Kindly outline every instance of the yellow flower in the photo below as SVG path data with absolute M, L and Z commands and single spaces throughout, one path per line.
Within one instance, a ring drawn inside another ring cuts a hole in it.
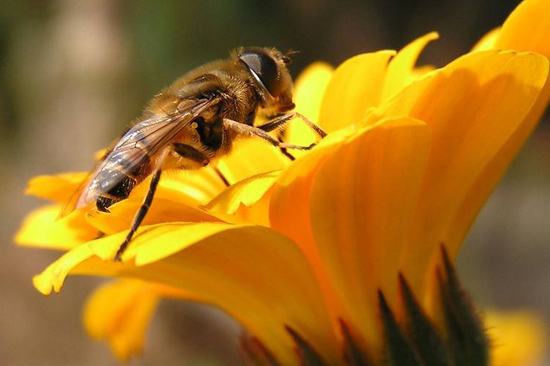
M 85 327 L 94 338 L 107 339 L 118 356 L 123 359 L 141 351 L 146 326 L 159 297 L 175 297 L 211 304 L 225 310 L 255 337 L 244 348 L 256 346 L 253 354 L 276 358 L 281 365 L 298 364 L 294 348 L 312 349 L 328 364 L 343 364 L 343 346 L 352 344 L 376 364 L 383 359 L 388 326 L 380 321 L 380 308 L 385 299 L 398 321 L 406 318 L 407 304 L 402 304 L 406 283 L 439 330 L 446 331 L 440 308 L 436 270 L 441 268 L 439 251 L 442 244 L 454 259 L 473 219 L 540 117 L 549 102 L 548 61 L 550 50 L 550 0 L 527 0 L 516 9 L 502 27 L 482 40 L 475 50 L 439 69 L 415 68 L 416 58 L 428 42 L 438 37 L 434 32 L 416 40 L 399 52 L 387 51 L 364 54 L 349 59 L 334 70 L 326 64 L 312 64 L 296 81 L 296 107 L 330 133 L 317 147 L 292 162 L 273 148 L 255 140 L 241 142 L 232 154 L 217 164 L 230 187 L 210 168 L 197 172 L 173 171 L 163 176 L 151 210 L 119 264 L 112 261 L 148 186 L 148 179 L 132 191 L 129 198 L 110 207 L 111 213 L 77 211 L 56 222 L 60 207 L 84 177 L 80 174 L 40 177 L 30 181 L 27 193 L 58 202 L 30 214 L 17 235 L 18 244 L 68 250 L 33 281 L 36 288 L 45 295 L 60 290 L 67 275 L 84 274 L 119 277 L 120 281 L 103 286 L 93 294 L 85 310 Z M 285 138 L 298 143 L 313 139 L 296 121 Z M 399 292 L 399 273 L 406 279 Z
M 529 311 L 504 312 L 488 311 L 485 324 L 488 331 L 492 346 L 492 356 L 491 365 L 496 366 L 531 366 L 542 365 L 548 345 L 548 337 L 546 329 L 543 326 L 544 322 L 540 316 Z

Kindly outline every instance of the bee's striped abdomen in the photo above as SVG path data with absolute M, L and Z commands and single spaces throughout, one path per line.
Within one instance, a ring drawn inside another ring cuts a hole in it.
M 113 204 L 124 199 L 128 197 L 131 191 L 136 185 L 136 181 L 129 177 L 122 179 L 122 180 L 110 190 L 107 192 L 102 194 L 97 198 L 96 205 L 99 210 L 103 212 L 109 212 L 108 208 Z
M 147 161 L 144 162 L 131 173 L 127 173 L 123 168 L 115 169 L 118 175 L 123 175 L 119 182 L 107 191 L 101 194 L 97 197 L 96 204 L 98 210 L 105 212 L 109 212 L 108 208 L 113 204 L 127 198 L 135 186 L 145 179 L 150 172 L 150 162 L 148 158 Z M 98 177 L 100 181 L 109 181 L 113 174 L 113 169 L 107 171 L 107 169 L 99 173 Z M 121 164 L 122 167 L 125 164 Z

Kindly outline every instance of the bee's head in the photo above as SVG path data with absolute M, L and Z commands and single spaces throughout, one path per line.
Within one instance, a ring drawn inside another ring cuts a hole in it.
M 294 104 L 292 101 L 292 91 L 293 85 L 291 77 L 286 65 L 290 62 L 290 58 L 274 48 L 251 47 L 242 49 L 238 51 L 238 58 L 246 67 L 261 90 L 264 102 L 262 107 L 273 110 L 274 113 L 282 113 L 294 108 Z

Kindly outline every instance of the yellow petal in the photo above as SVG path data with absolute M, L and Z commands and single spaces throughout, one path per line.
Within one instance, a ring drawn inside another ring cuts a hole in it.
M 329 150 L 321 154 L 316 148 L 312 154 L 306 156 L 294 162 L 287 170 L 283 171 L 275 185 L 270 205 L 270 223 L 271 227 L 293 239 L 302 250 L 307 257 L 313 257 L 317 251 L 310 225 L 309 200 L 309 193 L 312 177 L 317 170 L 321 162 L 328 157 Z
M 547 80 L 535 103 L 527 115 L 522 122 L 504 144 L 498 152 L 485 167 L 470 189 L 460 207 L 456 212 L 452 221 L 448 227 L 443 237 L 443 241 L 453 250 L 457 251 L 465 238 L 475 218 L 485 202 L 505 172 L 516 155 L 536 126 L 548 104 L 550 97 L 550 84 Z
M 406 46 L 401 50 L 397 54 L 390 62 L 387 69 L 386 79 L 383 86 L 382 96 L 381 100 L 387 99 L 399 91 L 412 80 L 412 75 L 415 69 L 416 62 L 420 54 L 429 42 L 438 39 L 439 35 L 435 32 L 430 33 L 417 39 Z
M 320 62 L 316 62 L 307 67 L 296 79 L 295 86 L 294 101 L 296 105 L 296 112 L 300 113 L 315 123 L 318 123 L 322 100 L 326 89 L 333 75 L 333 67 L 325 63 Z M 285 141 L 295 144 L 307 146 L 320 138 L 308 126 L 298 119 L 288 124 L 288 126 L 285 131 Z M 292 155 L 300 155 L 301 152 L 296 151 L 292 151 Z
M 470 190 L 465 201 L 455 215 L 454 222 L 449 227 L 446 236 L 453 247 L 457 247 L 456 243 L 463 240 L 477 213 L 508 167 L 513 158 L 518 152 L 534 129 L 548 105 L 550 98 L 550 83 L 548 79 L 535 104 L 523 122 L 516 130 L 498 153 L 486 167 Z M 550 59 L 550 41 L 547 36 L 550 32 L 550 5 L 548 1 L 528 0 L 521 3 L 505 22 L 494 46 L 498 49 L 510 49 L 537 52 Z
M 132 356 L 142 353 L 146 330 L 157 305 L 159 299 L 155 284 L 134 280 L 123 280 L 105 284 L 94 291 L 89 298 L 84 309 L 84 325 L 89 335 L 96 340 L 107 340 L 118 359 L 127 360 Z
M 354 131 L 350 129 L 344 129 L 330 134 L 308 154 L 295 161 L 286 169 L 282 171 L 274 186 L 269 209 L 270 221 L 271 226 L 294 240 L 303 251 L 306 256 L 314 256 L 317 249 L 314 242 L 309 221 L 309 191 L 312 177 L 317 170 L 320 163 L 330 155 Z
M 172 169 L 163 171 L 162 176 L 155 194 L 155 198 L 164 198 L 174 202 L 193 206 L 194 205 L 205 204 L 222 191 L 226 187 L 223 181 L 212 168 L 202 168 L 204 169 L 194 170 Z M 141 199 L 148 193 L 151 177 L 149 177 L 133 189 L 129 198 Z
M 493 49 L 498 38 L 499 37 L 501 28 L 497 27 L 486 34 L 476 43 L 471 52 L 482 51 Z
M 268 219 L 267 210 L 262 210 L 260 216 L 250 216 L 248 213 L 251 207 L 258 203 L 261 200 L 266 198 L 266 195 L 271 188 L 279 174 L 278 171 L 256 175 L 243 180 L 229 187 L 207 204 L 205 207 L 209 212 L 232 223 L 246 222 L 268 226 L 269 222 Z
M 149 211 L 142 222 L 143 225 L 172 222 L 205 222 L 220 221 L 217 217 L 206 212 L 197 207 L 190 206 L 190 205 L 161 197 L 155 197 Z M 106 234 L 113 234 L 129 229 L 133 220 L 141 205 L 144 199 L 140 198 L 130 198 L 117 203 L 109 207 L 110 213 L 101 212 L 94 210 L 87 213 L 86 218 L 89 224 Z
M 470 54 L 459 59 L 442 69 L 432 73 L 409 86 L 381 107 L 382 115 L 407 115 L 424 121 L 431 127 L 433 134 L 433 144 L 423 188 L 403 262 L 406 278 L 413 284 L 413 288 L 421 288 L 422 276 L 428 272 L 426 267 L 442 242 L 452 242 L 449 252 L 454 256 L 461 242 L 449 237 L 445 233 L 464 201 L 469 199 L 467 195 L 485 169 L 521 125 L 539 95 L 548 73 L 548 61 L 539 55 L 523 53 L 487 51 Z M 478 196 L 476 202 L 470 202 L 471 206 L 480 206 L 487 196 Z
M 321 108 L 321 103 L 326 89 L 331 79 L 335 69 L 329 64 L 322 62 L 317 62 L 308 66 L 296 79 L 295 86 L 294 101 L 296 105 L 296 111 L 306 116 L 312 121 L 317 123 L 319 120 L 319 116 Z
M 381 330 L 378 326 L 379 311 L 376 292 L 380 289 L 393 302 L 396 292 L 397 276 L 401 252 L 407 240 L 407 235 L 414 213 L 430 148 L 429 129 L 422 123 L 407 117 L 384 120 L 375 127 L 359 133 L 332 153 L 328 159 L 322 163 L 311 184 L 311 223 L 317 245 L 320 249 L 324 263 L 349 308 L 351 319 L 344 319 L 348 324 L 352 324 L 363 340 L 375 350 L 382 346 Z
M 76 247 L 62 256 L 55 262 L 50 265 L 40 274 L 33 277 L 33 285 L 38 291 L 45 295 L 49 295 L 52 291 L 59 292 L 62 287 L 66 277 L 70 272 L 74 274 L 80 268 L 88 266 L 95 269 L 99 267 L 103 261 L 96 257 L 88 245 L 83 244 Z M 111 265 L 102 266 L 105 270 L 103 274 L 113 275 L 117 273 L 118 268 Z M 84 262 L 86 265 L 82 265 Z
M 494 47 L 496 49 L 511 49 L 520 51 L 535 52 L 541 54 L 550 60 L 550 39 L 548 35 L 550 32 L 550 3 L 546 0 L 525 0 L 515 9 L 505 22 L 499 35 Z M 527 118 L 523 128 L 520 129 L 509 144 L 507 154 L 515 155 L 546 109 L 550 100 L 550 81 L 547 80 L 546 84 L 530 114 Z
M 411 74 L 408 75 L 408 80 L 406 84 L 407 85 L 419 79 L 435 69 L 436 68 L 432 65 L 422 65 L 424 66 L 417 67 L 413 70 Z
M 483 204 L 498 182 L 521 147 L 532 132 L 548 105 L 550 98 L 550 83 L 547 79 L 545 84 L 530 112 L 484 169 L 470 189 L 464 201 L 455 214 L 452 222 L 445 233 L 444 240 L 450 243 L 451 248 L 458 248 Z M 550 40 L 547 35 L 550 34 L 550 5 L 549 1 L 527 0 L 520 4 L 508 18 L 504 24 L 495 41 L 494 48 L 536 52 L 550 58 Z
M 62 203 L 68 202 L 82 184 L 88 174 L 80 172 L 78 173 L 66 173 L 55 175 L 50 175 L 38 176 L 30 180 L 27 185 L 25 192 L 28 195 L 33 195 L 40 198 L 51 200 Z
M 62 208 L 61 205 L 49 205 L 40 208 L 30 213 L 25 219 L 15 238 L 16 243 L 23 246 L 42 247 L 52 249 L 57 249 L 68 250 L 74 248 L 75 246 L 96 238 L 99 234 L 98 230 L 88 224 L 82 211 L 76 211 L 63 218 L 58 218 Z
M 380 52 L 358 55 L 347 60 L 336 69 L 324 95 L 318 124 L 328 132 L 332 132 L 360 121 L 366 110 L 370 107 L 378 105 L 381 99 L 381 92 L 385 79 L 389 60 L 396 53 L 393 51 L 380 51 Z
M 491 365 L 496 366 L 523 366 L 542 365 L 549 342 L 547 331 L 544 327 L 545 321 L 538 316 L 528 311 L 502 312 L 497 312 L 491 311 L 486 314 L 485 323 L 491 342 Z
M 527 51 L 536 52 L 550 58 L 550 40 L 548 36 L 550 29 L 550 3 L 546 0 L 525 0 L 517 7 L 507 19 L 504 24 L 494 47 L 496 49 L 511 49 L 519 51 Z
M 264 227 L 207 223 L 190 225 L 174 223 L 141 227 L 124 257 L 124 264 L 98 261 L 94 254 L 110 258 L 126 233 L 109 236 L 75 248 L 35 278 L 35 285 L 45 294 L 54 289 L 58 291 L 67 273 L 109 274 L 140 279 L 166 285 L 180 289 L 192 295 L 195 300 L 214 305 L 224 310 L 260 339 L 279 359 L 282 364 L 294 365 L 298 363 L 294 356 L 294 345 L 283 325 L 288 325 L 304 336 L 322 355 L 328 362 L 336 363 L 340 356 L 337 349 L 331 346 L 336 342 L 321 294 L 307 261 L 292 241 L 274 231 Z M 131 263 L 131 259 L 135 260 L 136 265 Z
M 289 159 L 283 155 L 279 149 L 258 138 L 250 138 L 236 141 L 233 149 L 229 155 L 221 158 L 217 164 L 218 168 L 228 181 L 232 184 L 255 175 L 282 169 L 289 163 Z
M 282 171 L 273 188 L 269 209 L 270 221 L 270 226 L 295 241 L 310 263 L 316 276 L 317 280 L 320 284 L 332 318 L 336 320 L 344 314 L 345 310 L 338 292 L 329 276 L 314 238 L 310 222 L 310 197 L 311 181 L 321 164 L 325 160 L 355 132 L 354 125 L 347 128 L 339 130 L 330 134 L 314 149 L 308 154 L 295 161 L 286 169 Z

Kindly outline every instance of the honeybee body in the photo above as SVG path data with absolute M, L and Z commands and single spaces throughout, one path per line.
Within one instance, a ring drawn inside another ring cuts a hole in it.
M 258 98 L 248 80 L 244 76 L 242 72 L 235 73 L 234 66 L 228 62 L 217 62 L 192 72 L 176 81 L 172 86 L 164 90 L 151 100 L 139 121 L 122 136 L 121 140 L 130 135 L 132 140 L 136 140 L 134 148 L 145 151 L 151 148 L 158 138 L 156 135 L 148 136 L 139 131 L 144 128 L 141 121 L 147 120 L 168 119 L 179 120 L 189 113 L 188 105 L 194 105 L 198 99 L 214 100 L 218 99 L 219 101 L 205 109 L 182 128 L 178 133 L 164 144 L 175 146 L 162 165 L 166 169 L 173 168 L 196 169 L 204 166 L 216 158 L 229 152 L 236 135 L 222 129 L 223 118 L 227 118 L 252 125 L 258 104 Z M 96 176 L 92 178 L 90 186 L 86 190 L 86 198 L 80 205 L 85 205 L 95 198 L 98 210 L 107 211 L 110 205 L 127 197 L 133 188 L 150 174 L 161 154 L 160 148 L 156 151 L 147 155 L 139 165 L 130 171 L 126 167 L 133 156 L 109 153 L 101 164 Z M 196 159 L 190 159 L 178 154 L 177 148 L 181 146 L 188 146 L 189 154 L 195 151 Z M 120 140 L 112 151 L 116 152 L 122 145 Z M 113 185 L 109 177 L 120 181 Z M 106 190 L 108 184 L 113 186 Z
M 286 65 L 290 60 L 275 49 L 259 48 L 237 49 L 228 60 L 213 62 L 193 70 L 162 91 L 150 101 L 143 114 L 122 136 L 94 170 L 74 204 L 74 208 L 82 208 L 94 203 L 100 211 L 108 212 L 111 205 L 128 197 L 133 188 L 148 176 L 152 175 L 149 191 L 135 218 L 129 233 L 114 259 L 119 259 L 135 231 L 143 219 L 151 203 L 162 170 L 171 168 L 196 169 L 204 167 L 231 150 L 233 142 L 239 137 L 258 137 L 280 148 L 310 149 L 313 145 L 305 147 L 282 143 L 268 134 L 293 118 L 300 117 L 323 137 L 323 131 L 302 116 L 295 114 L 283 114 L 294 108 L 292 100 L 292 81 Z M 254 120 L 258 112 L 278 117 L 261 126 L 254 127 Z

